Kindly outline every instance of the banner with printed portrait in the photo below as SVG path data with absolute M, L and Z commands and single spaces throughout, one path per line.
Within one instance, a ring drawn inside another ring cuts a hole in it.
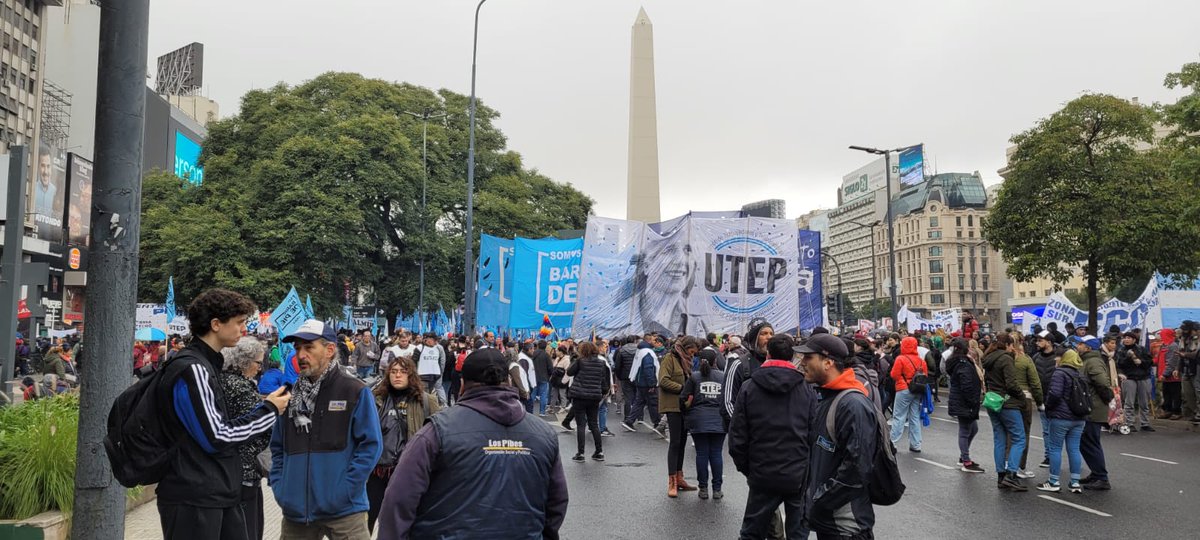
M 67 213 L 69 243 L 74 245 L 83 246 L 89 245 L 91 218 L 92 181 L 92 162 L 71 152 L 68 156 L 68 184 L 70 188 Z
M 32 212 L 34 216 L 36 237 L 52 243 L 59 243 L 63 242 L 65 205 L 67 197 L 66 182 L 67 161 L 65 152 L 44 139 L 38 147 L 33 165 L 34 184 L 31 193 Z
M 483 234 L 480 241 L 478 280 L 476 295 L 477 326 L 493 330 L 509 327 L 514 269 L 514 241 Z
M 641 332 L 641 316 L 638 289 L 640 283 L 643 289 L 647 280 L 639 279 L 639 264 L 646 226 L 640 222 L 592 216 L 586 224 L 584 250 L 581 260 L 577 305 L 573 326 L 575 335 L 589 335 L 594 332 L 604 338 Z
M 514 245 L 513 291 L 509 319 L 509 327 L 523 329 L 538 328 L 542 326 L 544 316 L 549 316 L 555 329 L 571 329 L 577 302 L 578 279 L 584 242 L 582 238 L 567 240 L 515 238 Z

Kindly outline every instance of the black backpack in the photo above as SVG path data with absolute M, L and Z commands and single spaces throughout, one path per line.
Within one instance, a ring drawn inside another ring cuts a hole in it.
M 911 380 L 908 381 L 908 389 L 911 393 L 923 396 L 930 383 L 930 379 L 928 375 L 916 369 L 916 364 L 907 356 L 902 357 L 909 362 L 914 367 L 914 375 Z M 923 365 L 928 368 L 923 361 Z
M 177 444 L 168 431 L 162 416 L 166 411 L 170 411 L 170 403 L 160 403 L 160 388 L 165 369 L 153 371 L 122 392 L 114 402 L 109 414 L 104 444 L 113 475 L 120 484 L 126 487 L 155 484 L 161 480 L 172 465 L 177 452 Z
M 884 422 L 882 412 L 877 409 L 874 411 L 877 425 L 876 436 L 876 447 L 872 460 L 868 490 L 870 500 L 873 505 L 890 506 L 900 501 L 906 489 L 901 477 L 895 457 L 896 451 L 889 438 L 889 429 Z M 826 429 L 833 444 L 837 446 L 836 418 L 837 408 L 843 396 L 851 392 L 863 393 L 855 388 L 839 392 L 831 404 L 826 417 Z
M 552 387 L 563 389 L 567 388 L 570 386 L 563 382 L 567 371 L 561 367 L 555 367 L 550 377 L 550 383 Z
M 1092 397 L 1090 388 L 1086 381 L 1082 380 L 1080 376 L 1072 373 L 1062 368 L 1056 368 L 1068 377 L 1068 385 L 1064 397 L 1072 414 L 1078 417 L 1087 417 L 1092 412 Z

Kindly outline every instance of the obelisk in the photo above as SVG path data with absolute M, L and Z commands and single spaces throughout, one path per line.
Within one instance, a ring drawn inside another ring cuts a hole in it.
M 656 108 L 652 24 L 643 8 L 639 12 L 632 28 L 630 88 L 629 138 L 627 192 L 627 219 L 650 223 L 660 222 L 659 170 L 658 161 Z

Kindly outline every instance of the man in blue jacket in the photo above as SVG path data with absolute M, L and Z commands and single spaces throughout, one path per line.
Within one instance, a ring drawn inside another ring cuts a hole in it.
M 358 379 L 342 370 L 338 361 L 337 337 L 333 328 L 320 321 L 309 319 L 295 332 L 282 340 L 294 344 L 300 375 L 293 388 L 293 396 L 284 418 L 275 424 L 271 444 L 272 466 L 270 474 L 270 484 L 283 515 L 281 539 L 302 539 L 328 537 L 332 539 L 368 539 L 366 482 L 381 455 L 382 439 L 379 421 L 370 389 Z

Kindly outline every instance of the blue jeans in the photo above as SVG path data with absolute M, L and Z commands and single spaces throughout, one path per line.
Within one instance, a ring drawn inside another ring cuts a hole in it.
M 713 491 L 720 491 L 723 483 L 723 447 L 726 433 L 691 433 L 692 437 L 695 443 L 696 451 L 696 465 L 699 487 L 703 489 L 709 485 L 709 471 L 711 466 L 712 480 Z
M 992 423 L 994 440 L 994 458 L 998 472 L 1017 472 L 1021 456 L 1026 445 L 1026 441 L 1021 411 L 1017 409 L 1002 409 L 999 413 L 987 410 L 988 415 Z M 1007 457 L 1005 453 L 1006 439 L 1011 442 L 1011 446 L 1008 450 Z
M 607 421 L 608 404 L 607 399 L 603 399 L 600 401 L 598 414 L 599 420 L 599 428 L 601 433 L 607 432 L 607 425 L 606 419 Z
M 1067 452 L 1071 481 L 1077 481 L 1081 478 L 1082 460 L 1082 454 L 1080 450 L 1080 443 L 1085 424 L 1084 420 L 1049 419 L 1050 427 L 1050 434 L 1045 440 L 1047 450 L 1049 454 L 1049 479 L 1051 483 L 1058 483 L 1060 477 L 1062 452 L 1065 441 Z
M 1048 441 L 1050 437 L 1050 420 L 1044 410 L 1039 412 L 1041 424 L 1043 441 Z M 1048 445 L 1045 445 L 1045 459 L 1049 461 L 1050 451 Z
M 913 393 L 906 389 L 896 393 L 893 409 L 893 417 L 890 438 L 893 445 L 898 445 L 907 423 L 909 437 L 909 446 L 913 449 L 920 449 L 922 440 L 920 410 L 922 396 Z
M 360 379 L 364 379 L 370 376 L 372 371 L 372 366 L 358 366 L 357 369 L 357 375 Z
M 535 395 L 539 402 L 539 412 L 541 415 L 545 415 L 549 399 L 549 391 L 550 389 L 548 380 L 547 381 L 539 382 L 535 388 Z

